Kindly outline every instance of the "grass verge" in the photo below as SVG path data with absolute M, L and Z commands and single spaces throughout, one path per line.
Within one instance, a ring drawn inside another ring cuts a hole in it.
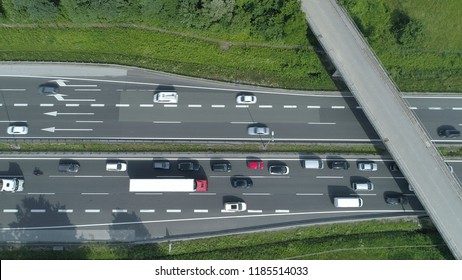
M 367 259 L 382 260 L 396 259 L 417 260 L 438 260 L 453 259 L 452 255 L 437 231 L 432 227 L 423 227 L 415 221 L 395 220 L 381 220 L 353 223 L 315 226 L 269 232 L 235 235 L 187 241 L 179 241 L 171 242 L 171 252 L 168 243 L 160 243 L 147 245 L 123 246 L 105 244 L 68 247 L 63 252 L 58 252 L 31 247 L 4 247 L 0 252 L 1 259 L 108 259 L 112 260 L 123 259 L 176 259 L 180 260 L 195 259 L 279 259 L 361 260 Z

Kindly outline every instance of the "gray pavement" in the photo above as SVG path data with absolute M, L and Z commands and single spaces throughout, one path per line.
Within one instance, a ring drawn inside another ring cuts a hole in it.
M 462 259 L 462 218 L 460 214 L 462 210 L 462 190 L 459 182 L 448 170 L 442 158 L 435 148 L 426 132 L 415 117 L 408 109 L 397 89 L 376 57 L 367 44 L 349 16 L 338 4 L 335 0 L 302 0 L 302 9 L 306 13 L 308 22 L 315 35 L 334 63 L 370 121 L 411 184 L 415 186 L 416 193 L 431 217 L 456 258 Z

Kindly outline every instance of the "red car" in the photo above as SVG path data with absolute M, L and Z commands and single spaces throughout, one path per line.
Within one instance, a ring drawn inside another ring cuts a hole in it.
M 248 164 L 248 168 L 251 169 L 263 169 L 264 167 L 264 162 L 262 161 L 249 161 Z

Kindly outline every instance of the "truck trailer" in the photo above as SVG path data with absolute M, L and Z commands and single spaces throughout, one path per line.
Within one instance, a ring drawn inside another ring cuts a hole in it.
M 13 192 L 19 192 L 24 190 L 24 179 L 14 178 L 0 178 L 0 191 Z
M 207 180 L 195 179 L 172 178 L 164 179 L 130 179 L 129 186 L 129 191 L 132 192 L 206 192 L 208 188 Z

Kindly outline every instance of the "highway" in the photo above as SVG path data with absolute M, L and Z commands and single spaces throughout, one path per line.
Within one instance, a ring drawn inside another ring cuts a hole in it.
M 368 118 L 392 156 L 397 161 L 406 177 L 414 187 L 417 195 L 456 258 L 462 260 L 462 238 L 460 234 L 462 227 L 462 220 L 460 216 L 462 209 L 462 188 L 459 180 L 450 173 L 440 154 L 432 143 L 430 136 L 411 112 L 406 104 L 400 96 L 397 88 L 376 56 L 373 52 L 349 15 L 335 0 L 302 0 L 302 9 L 305 13 L 309 26 L 342 76 L 346 84 L 363 108 L 365 114 Z
M 101 76 L 87 76 L 96 66 L 81 67 L 80 72 L 72 71 L 73 76 L 50 77 L 53 67 L 44 67 L 39 72 L 22 75 L 5 74 L 6 70 L 0 71 L 0 109 L 0 131 L 5 131 L 10 123 L 25 122 L 30 129 L 27 135 L 9 135 L 1 132 L 0 138 L 13 140 L 24 139 L 96 139 L 155 140 L 244 141 L 265 142 L 272 139 L 268 136 L 263 138 L 247 135 L 247 126 L 257 123 L 267 125 L 274 133 L 274 142 L 381 142 L 361 108 L 350 93 L 330 92 L 292 91 L 232 85 L 228 84 L 177 77 L 168 77 L 159 73 L 151 73 L 152 77 L 147 82 L 148 71 L 135 70 L 131 73 L 118 67 L 121 77 L 104 76 L 109 70 L 102 71 Z M 404 96 L 408 106 L 424 126 L 435 143 L 446 143 L 461 144 L 462 140 L 441 138 L 436 134 L 439 127 L 449 125 L 459 128 L 462 124 L 459 120 L 462 109 L 462 99 L 458 96 L 447 96 L 441 97 L 413 94 Z M 167 86 L 177 91 L 179 96 L 179 104 L 154 104 L 153 94 L 166 80 L 173 83 Z M 61 80 L 60 95 L 41 95 L 36 92 L 39 85 L 53 79 Z M 243 92 L 252 92 L 257 98 L 257 105 L 236 105 L 235 96 Z
M 135 156 L 126 154 L 90 155 L 61 154 L 34 156 L 25 155 L 10 157 L 3 156 L 0 162 L 0 176 L 16 174 L 25 177 L 25 192 L 1 193 L 0 201 L 1 240 L 6 241 L 31 241 L 77 242 L 87 240 L 114 240 L 136 241 L 153 239 L 178 238 L 197 235 L 208 235 L 236 231 L 256 230 L 263 228 L 287 226 L 298 224 L 340 221 L 347 219 L 357 219 L 422 215 L 425 211 L 413 192 L 409 190 L 407 182 L 400 172 L 391 172 L 388 167 L 393 160 L 379 157 L 372 158 L 378 165 L 378 172 L 359 171 L 356 166 L 357 162 L 365 159 L 348 156 L 321 156 L 327 167 L 321 170 L 302 169 L 301 160 L 315 157 L 311 155 L 295 154 L 283 155 L 261 154 L 221 154 L 170 154 L 157 154 L 154 158 L 168 159 L 173 166 L 171 170 L 153 170 L 153 156 Z M 209 192 L 203 193 L 129 193 L 128 178 L 200 178 L 209 180 Z M 267 169 L 251 170 L 246 167 L 247 161 L 256 159 L 264 160 L 266 166 L 278 163 L 288 164 L 291 172 L 287 175 L 270 175 Z M 358 196 L 364 198 L 363 208 L 334 208 L 333 196 Z M 56 167 L 62 158 L 77 160 L 81 166 L 79 173 L 59 173 Z M 223 211 L 223 202 L 241 200 L 247 202 L 248 210 L 240 213 L 228 213 Z M 188 159 L 197 160 L 202 168 L 197 172 L 182 172 L 175 169 L 176 162 Z M 104 170 L 107 159 L 124 159 L 128 164 L 127 172 L 111 172 Z M 236 189 L 231 186 L 231 178 L 244 176 L 252 179 L 254 186 L 249 189 Z M 403 193 L 408 201 L 403 205 L 387 205 L 383 196 L 388 193 Z M 375 184 L 374 190 L 369 192 L 353 191 L 350 183 L 367 179 Z M 232 166 L 232 172 L 212 172 L 211 163 L 222 160 L 228 160 Z M 341 158 L 347 160 L 350 166 L 349 170 L 332 170 L 327 166 L 330 161 Z M 462 161 L 452 161 L 455 173 L 462 174 Z M 38 166 L 44 175 L 35 176 L 31 173 Z M 112 230 L 124 230 L 121 239 Z M 82 237 L 75 239 L 75 231 L 81 233 Z M 66 234 L 58 237 L 63 230 Z

